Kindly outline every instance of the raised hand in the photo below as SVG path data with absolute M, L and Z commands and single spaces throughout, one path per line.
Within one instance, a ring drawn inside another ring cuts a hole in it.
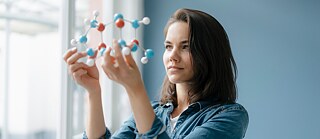
M 84 50 L 84 52 L 77 52 L 77 48 L 75 47 L 71 49 L 70 49 L 65 53 L 63 57 L 68 66 L 68 71 L 71 76 L 72 76 L 76 83 L 82 86 L 89 92 L 100 92 L 99 77 L 99 73 L 97 68 L 96 65 L 95 65 L 91 67 L 88 66 L 82 62 L 78 62 L 79 59 L 83 57 L 87 56 L 87 54 Z
M 106 52 L 103 57 L 103 61 L 102 68 L 106 74 L 109 78 L 110 79 L 117 82 L 121 84 L 127 89 L 131 89 L 139 87 L 145 88 L 144 87 L 143 83 L 139 69 L 133 58 L 131 54 L 127 55 L 123 55 L 121 52 L 119 44 L 114 40 L 113 43 L 113 48 L 115 52 L 115 56 L 113 58 L 110 54 L 110 53 L 112 49 L 109 46 L 106 51 Z M 114 60 L 118 61 L 118 66 L 114 66 Z

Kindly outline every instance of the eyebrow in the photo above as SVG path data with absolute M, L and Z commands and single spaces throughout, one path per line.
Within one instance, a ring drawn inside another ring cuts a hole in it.
M 190 43 L 189 42 L 188 40 L 183 40 L 185 41 L 181 41 L 180 44 Z M 173 44 L 169 41 L 167 40 L 163 43 L 168 44 Z

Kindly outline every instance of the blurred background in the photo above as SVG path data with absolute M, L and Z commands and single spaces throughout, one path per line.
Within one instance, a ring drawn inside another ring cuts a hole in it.
M 303 139 L 320 139 L 320 110 L 319 106 L 320 90 L 320 1 L 316 0 L 271 0 L 267 1 L 259 0 L 232 1 L 218 0 L 177 0 L 171 1 L 155 0 L 151 1 L 143 0 L 126 1 L 122 0 L 97 0 L 93 1 L 85 0 L 62 0 L 58 1 L 50 0 L 0 0 L 0 139 L 60 139 L 81 138 L 81 133 L 85 129 L 86 95 L 84 89 L 76 85 L 67 73 L 67 68 L 62 59 L 63 52 L 72 47 L 68 44 L 72 38 L 78 38 L 87 28 L 82 21 L 86 18 L 93 19 L 92 11 L 99 10 L 100 14 L 98 21 L 111 22 L 115 13 L 122 13 L 128 19 L 136 19 L 140 20 L 145 16 L 150 17 L 151 21 L 149 25 L 140 27 L 137 31 L 137 37 L 143 47 L 153 49 L 156 56 L 145 65 L 139 64 L 150 100 L 158 100 L 160 88 L 165 72 L 162 62 L 163 44 L 164 39 L 163 28 L 173 12 L 180 8 L 186 8 L 197 9 L 211 14 L 223 25 L 229 36 L 232 49 L 238 68 L 238 103 L 242 104 L 249 112 L 250 122 L 245 139 Z M 105 116 L 105 122 L 112 132 L 116 131 L 126 118 L 132 114 L 123 88 L 102 75 L 101 80 L 103 92 L 103 105 Z M 108 26 L 103 34 L 103 38 L 107 45 L 111 44 L 111 39 L 119 37 L 119 31 L 113 26 Z M 100 40 L 100 34 L 95 30 L 90 30 L 88 47 L 96 47 Z M 134 31 L 128 24 L 123 30 L 124 39 L 128 41 L 132 39 Z M 134 54 L 137 61 L 141 58 L 142 54 L 141 50 Z M 78 48 L 82 51 L 86 48 Z

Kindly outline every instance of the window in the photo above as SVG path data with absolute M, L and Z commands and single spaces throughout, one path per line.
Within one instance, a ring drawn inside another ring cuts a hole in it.
M 1 88 L 0 92 L 1 100 L 1 124 L 2 138 L 11 139 L 25 138 L 48 139 L 56 139 L 58 105 L 60 86 L 60 59 L 61 61 L 59 42 L 60 40 L 58 31 L 59 3 L 55 1 L 45 0 L 33 0 L 15 1 L 11 0 L 0 3 L 2 9 L 0 16 L 1 23 L 6 23 L 0 25 L 0 33 L 5 43 L 1 45 L 1 76 Z
M 62 60 L 62 54 L 70 47 L 70 40 L 82 34 L 86 28 L 83 22 L 85 18 L 92 18 L 92 11 L 97 10 L 101 13 L 98 20 L 106 23 L 113 19 L 113 15 L 118 12 L 122 12 L 128 19 L 135 18 L 142 19 L 141 9 L 143 1 L 135 1 L 123 3 L 116 1 L 108 1 L 98 0 L 93 2 L 88 0 L 70 0 L 66 1 L 38 0 L 8 0 L 4 1 L 0 1 L 0 38 L 4 41 L 0 41 L 0 139 L 18 139 L 22 138 L 45 139 L 61 139 L 80 138 L 85 127 L 86 111 L 85 90 L 74 83 L 70 76 L 66 73 L 67 69 L 66 65 Z M 103 106 L 105 115 L 105 122 L 109 128 L 113 133 L 131 113 L 130 109 L 127 105 L 127 99 L 123 88 L 104 77 L 101 77 Z M 119 34 L 113 27 L 108 26 L 104 32 L 105 41 L 109 46 L 112 39 Z M 95 47 L 100 41 L 100 35 L 98 31 L 90 31 L 88 46 Z M 132 33 L 128 26 L 124 31 L 124 39 L 130 41 Z M 142 44 L 141 31 L 139 30 L 137 36 Z M 136 56 L 143 52 L 136 52 Z M 137 56 L 137 62 L 141 58 Z

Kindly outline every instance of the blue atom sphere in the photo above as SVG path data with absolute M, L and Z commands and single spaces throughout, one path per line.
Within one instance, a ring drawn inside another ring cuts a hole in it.
M 132 23 L 132 27 L 136 29 L 140 26 L 139 23 L 139 21 L 137 20 L 133 20 Z
M 88 48 L 87 51 L 87 55 L 92 56 L 90 57 L 94 56 L 95 53 L 93 49 L 92 48 Z
M 80 36 L 79 41 L 81 43 L 86 43 L 87 42 L 87 38 L 86 35 L 82 35 L 84 36 Z
M 114 21 L 115 21 L 120 18 L 121 19 L 123 19 L 123 15 L 119 13 L 116 13 L 114 16 Z
M 138 48 L 137 44 L 134 43 L 132 48 L 131 49 L 132 53 L 133 52 L 137 51 Z
M 119 39 L 118 42 L 119 45 L 123 47 L 127 46 L 126 45 L 126 43 L 123 39 Z
M 149 59 L 151 59 L 154 55 L 154 53 L 152 49 L 147 49 L 145 52 L 145 56 Z
M 91 28 L 96 28 L 98 23 L 97 20 L 91 20 L 90 25 Z
M 102 57 L 104 53 L 106 49 L 106 48 L 102 48 L 101 47 L 100 54 Z

